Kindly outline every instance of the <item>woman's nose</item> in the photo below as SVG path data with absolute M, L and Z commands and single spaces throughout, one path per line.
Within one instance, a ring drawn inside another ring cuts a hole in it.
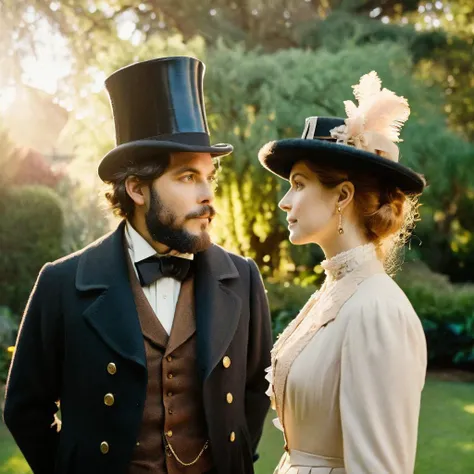
M 291 206 L 289 198 L 287 193 L 282 199 L 279 203 L 279 208 L 286 212 L 288 212 L 291 210 Z

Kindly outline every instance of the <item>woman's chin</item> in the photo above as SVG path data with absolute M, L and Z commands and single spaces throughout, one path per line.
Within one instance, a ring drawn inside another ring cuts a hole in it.
M 303 245 L 307 243 L 309 243 L 303 238 L 305 237 L 300 235 L 296 232 L 290 232 L 289 239 L 290 243 L 294 245 Z

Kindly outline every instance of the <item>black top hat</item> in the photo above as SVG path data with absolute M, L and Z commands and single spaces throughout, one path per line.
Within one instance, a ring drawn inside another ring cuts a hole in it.
M 345 102 L 348 118 L 324 117 L 310 117 L 306 119 L 305 127 L 301 138 L 286 139 L 270 142 L 263 146 L 259 152 L 259 159 L 262 165 L 277 175 L 288 180 L 293 166 L 297 161 L 308 160 L 320 164 L 348 170 L 356 169 L 365 173 L 379 176 L 385 182 L 389 182 L 408 194 L 420 194 L 427 184 L 423 176 L 398 162 L 398 148 L 394 142 L 398 140 L 399 129 L 410 113 L 408 103 L 405 99 L 386 89 L 381 90 L 381 83 L 376 73 L 372 72 L 361 78 L 359 85 L 354 87 L 354 93 L 360 104 L 358 109 L 352 102 Z
M 165 152 L 194 152 L 209 153 L 213 156 L 222 156 L 230 154 L 234 148 L 229 144 L 221 144 L 211 145 L 203 97 L 203 82 L 205 66 L 201 61 L 190 57 L 166 57 L 133 64 L 118 70 L 106 79 L 106 86 L 112 106 L 115 124 L 116 140 L 116 147 L 105 155 L 99 166 L 98 172 L 101 179 L 107 181 L 113 178 L 113 173 L 129 162 L 136 162 L 156 156 L 158 160 Z

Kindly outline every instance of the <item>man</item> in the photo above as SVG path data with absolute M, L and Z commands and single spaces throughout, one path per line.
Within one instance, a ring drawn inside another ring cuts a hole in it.
M 213 190 L 216 171 L 214 158 L 231 153 L 231 145 L 210 145 L 202 92 L 204 65 L 194 58 L 179 57 L 140 62 L 113 73 L 106 82 L 115 117 L 117 145 L 99 164 L 99 176 L 112 187 L 106 195 L 116 213 L 124 218 L 115 231 L 77 253 L 45 266 L 41 271 L 24 315 L 9 378 L 4 419 L 35 474 L 179 474 L 252 474 L 257 447 L 268 406 L 264 369 L 270 364 L 271 337 L 269 311 L 261 278 L 254 262 L 229 253 L 212 243 L 208 231 L 214 217 Z M 59 433 L 52 421 L 60 401 L 62 427 Z

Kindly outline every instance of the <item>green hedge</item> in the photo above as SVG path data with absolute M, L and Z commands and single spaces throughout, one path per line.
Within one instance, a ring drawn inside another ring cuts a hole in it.
M 62 252 L 63 217 L 60 200 L 54 191 L 42 186 L 13 187 L 1 196 L 0 205 L 0 306 L 6 306 L 15 314 L 20 315 L 24 310 L 28 297 L 39 271 L 44 264 L 61 256 Z
M 408 297 L 422 322 L 427 339 L 429 364 L 433 367 L 455 367 L 474 371 L 474 284 L 451 284 L 447 277 L 431 272 L 425 264 L 419 262 L 415 264 L 406 264 L 397 276 L 397 281 Z

